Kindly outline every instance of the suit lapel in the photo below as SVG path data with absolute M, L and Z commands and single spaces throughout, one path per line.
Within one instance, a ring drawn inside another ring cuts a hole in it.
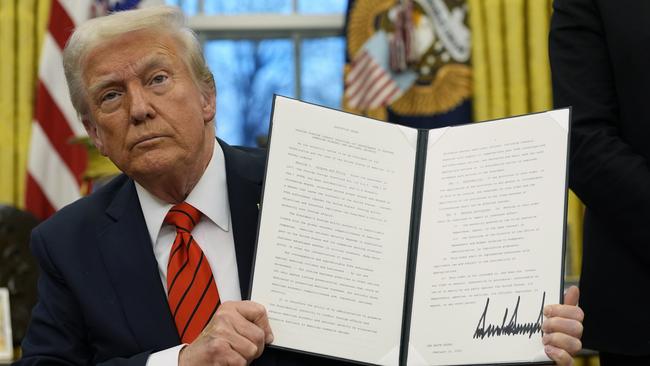
M 257 223 L 259 214 L 258 205 L 260 201 L 260 196 L 264 167 L 264 158 L 255 155 L 260 153 L 247 152 L 231 147 L 219 140 L 225 157 L 228 191 L 233 230 L 240 287 L 242 299 L 249 299 L 251 272 L 257 229 Z
M 112 222 L 107 227 L 97 238 L 104 263 L 125 314 L 126 319 L 141 349 L 146 350 L 157 350 L 171 347 L 180 343 L 179 338 L 168 307 L 165 293 L 159 275 L 157 264 L 133 181 L 128 179 L 118 192 L 106 212 Z

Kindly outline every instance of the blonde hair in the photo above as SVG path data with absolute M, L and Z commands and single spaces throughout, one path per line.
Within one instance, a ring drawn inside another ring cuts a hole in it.
M 64 69 L 72 103 L 77 112 L 81 116 L 87 116 L 89 111 L 85 96 L 85 89 L 82 77 L 82 63 L 89 52 L 102 43 L 127 33 L 139 30 L 149 30 L 157 32 L 163 32 L 178 41 L 184 52 L 180 53 L 196 84 L 205 95 L 215 91 L 214 79 L 205 61 L 200 44 L 194 32 L 185 25 L 185 18 L 183 14 L 178 8 L 167 6 L 157 6 L 147 8 L 117 12 L 107 16 L 92 19 L 78 26 L 69 39 L 63 52 L 63 59 Z

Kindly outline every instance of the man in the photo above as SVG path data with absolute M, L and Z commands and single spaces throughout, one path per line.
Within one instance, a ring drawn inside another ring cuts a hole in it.
M 67 207 L 32 232 L 32 249 L 43 271 L 39 283 L 40 300 L 34 311 L 31 325 L 23 344 L 24 355 L 19 364 L 120 364 L 243 365 L 252 362 L 261 365 L 345 365 L 339 362 L 264 347 L 274 339 L 264 307 L 242 299 L 247 298 L 264 161 L 260 151 L 233 148 L 214 139 L 215 87 L 195 36 L 183 26 L 182 14 L 172 8 L 162 7 L 120 13 L 88 22 L 75 31 L 64 52 L 64 63 L 72 101 L 96 147 L 125 173 L 94 194 Z M 570 355 L 580 349 L 581 311 L 577 306 L 557 305 L 547 308 L 550 319 L 543 325 L 549 355 L 567 365 L 571 362 Z M 577 304 L 577 289 L 571 289 L 567 303 Z
M 585 319 L 585 346 L 600 351 L 601 365 L 650 365 L 650 298 L 648 291 L 650 283 L 650 110 L 648 99 L 650 84 L 650 52 L 646 46 L 650 37 L 650 3 L 646 1 L 572 0 L 556 0 L 551 24 L 550 49 L 555 105 L 559 107 L 573 105 L 569 181 L 570 186 L 585 204 L 583 261 L 581 279 L 582 305 L 589 316 Z

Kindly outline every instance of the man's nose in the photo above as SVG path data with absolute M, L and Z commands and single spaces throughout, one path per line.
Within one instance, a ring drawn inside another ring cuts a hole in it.
M 146 121 L 147 119 L 151 119 L 155 117 L 155 111 L 151 103 L 150 97 L 142 86 L 132 86 L 129 91 L 130 99 L 130 116 L 131 122 L 137 124 Z

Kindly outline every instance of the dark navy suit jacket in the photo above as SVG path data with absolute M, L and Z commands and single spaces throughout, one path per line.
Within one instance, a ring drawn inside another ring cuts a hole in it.
M 647 46 L 650 39 L 650 1 L 622 0 L 555 0 L 550 37 L 550 57 L 553 74 L 554 103 L 557 107 L 572 106 L 571 144 L 569 178 L 570 187 L 585 204 L 583 256 L 580 284 L 580 304 L 585 312 L 583 342 L 585 347 L 613 353 L 633 355 L 650 355 L 650 216 L 650 105 L 648 95 L 650 88 L 650 50 Z
M 91 195 L 66 207 L 33 230 L 31 245 L 42 271 L 38 284 L 39 300 L 33 311 L 31 323 L 23 343 L 23 357 L 17 365 L 48 364 L 64 364 L 79 365 L 103 363 L 113 365 L 144 365 L 150 353 L 178 345 L 180 341 L 169 310 L 164 289 L 159 276 L 157 264 L 133 181 L 123 174 Z M 265 157 L 263 150 L 230 147 L 220 141 L 225 157 L 228 191 L 242 299 L 248 298 Z M 338 364 L 332 361 L 269 348 L 253 365 L 297 365 Z

